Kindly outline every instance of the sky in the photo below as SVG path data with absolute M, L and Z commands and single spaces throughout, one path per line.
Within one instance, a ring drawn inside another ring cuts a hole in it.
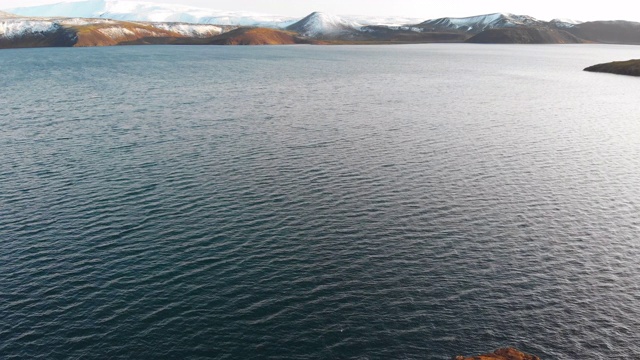
M 260 0 L 142 0 L 146 2 L 181 4 L 220 10 L 247 11 L 296 17 L 302 17 L 313 11 L 319 11 L 339 15 L 359 15 L 376 16 L 389 15 L 428 19 L 448 16 L 460 17 L 499 12 L 505 12 L 532 16 L 542 20 L 550 20 L 554 18 L 564 18 L 587 21 L 594 20 L 625 20 L 640 21 L 640 4 L 634 1 L 624 0 L 593 1 L 533 0 L 524 1 L 520 0 L 270 0 L 266 1 Z M 61 0 L 0 0 L 0 9 L 10 8 L 61 2 Z

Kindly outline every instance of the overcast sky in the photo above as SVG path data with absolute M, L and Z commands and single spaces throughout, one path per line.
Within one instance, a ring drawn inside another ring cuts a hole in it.
M 630 0 L 586 1 L 538 0 L 411 0 L 208 0 L 147 0 L 145 2 L 170 3 L 224 10 L 251 11 L 256 12 L 301 17 L 313 11 L 320 11 L 340 15 L 394 15 L 427 19 L 448 16 L 458 17 L 497 12 L 509 12 L 517 14 L 528 15 L 544 20 L 555 18 L 567 18 L 579 20 L 629 20 L 640 21 L 640 3 Z M 0 8 L 10 8 L 61 2 L 61 0 L 0 0 Z

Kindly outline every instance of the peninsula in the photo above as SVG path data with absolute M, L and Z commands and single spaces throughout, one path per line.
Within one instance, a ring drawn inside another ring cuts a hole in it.
M 622 61 L 617 61 L 613 62 L 594 65 L 586 68 L 583 70 L 590 72 L 598 72 L 615 74 L 622 75 L 636 76 L 640 76 L 640 59 L 632 59 L 634 60 Z

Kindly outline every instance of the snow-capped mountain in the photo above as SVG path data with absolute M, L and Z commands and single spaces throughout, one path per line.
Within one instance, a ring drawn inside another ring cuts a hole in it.
M 488 29 L 527 26 L 532 26 L 543 25 L 544 23 L 532 17 L 524 15 L 517 15 L 506 13 L 496 13 L 492 14 L 482 15 L 477 16 L 460 18 L 452 18 L 450 17 L 428 20 L 416 25 L 428 31 L 461 31 L 471 33 L 478 33 Z
M 584 23 L 572 20 L 558 19 L 546 22 L 527 16 L 499 13 L 461 18 L 441 18 L 422 22 L 406 18 L 380 17 L 337 16 L 319 12 L 315 12 L 298 21 L 283 17 L 256 14 L 224 12 L 182 6 L 120 0 L 83 0 L 14 10 L 19 14 L 0 12 L 0 48 L 59 46 L 99 46 L 149 44 L 199 44 L 285 44 L 352 43 L 453 43 L 470 42 L 493 43 L 585 43 L 640 44 L 640 23 L 624 21 L 601 21 Z
M 306 37 L 331 37 L 359 31 L 363 25 L 351 20 L 347 20 L 338 16 L 318 12 L 314 12 L 297 22 L 287 27 L 287 30 L 294 31 Z
M 174 4 L 162 4 L 146 2 L 115 0 L 84 0 L 86 1 L 63 2 L 54 4 L 37 6 L 6 9 L 12 13 L 24 16 L 59 17 L 88 18 L 104 18 L 126 21 L 174 22 L 226 25 L 250 26 L 285 27 L 299 20 L 290 17 L 243 12 L 232 12 L 200 8 Z

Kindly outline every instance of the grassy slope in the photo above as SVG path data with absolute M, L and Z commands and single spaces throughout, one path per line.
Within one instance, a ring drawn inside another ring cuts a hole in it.
M 205 41 L 209 44 L 220 45 L 275 45 L 298 44 L 303 44 L 316 43 L 312 41 L 303 39 L 293 32 L 264 28 L 239 28 L 222 34 Z

